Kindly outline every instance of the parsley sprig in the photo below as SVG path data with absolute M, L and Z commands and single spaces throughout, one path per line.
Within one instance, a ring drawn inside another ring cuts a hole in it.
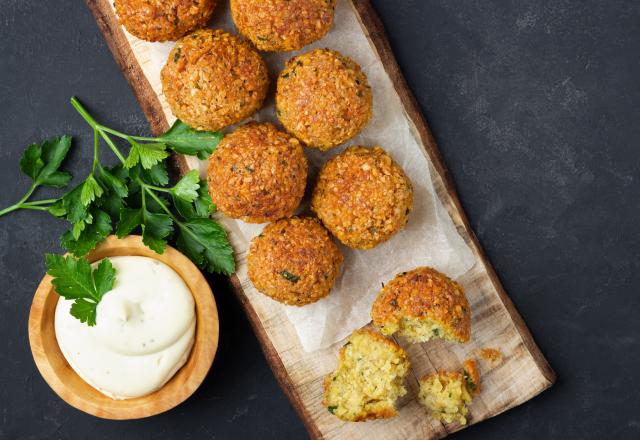
M 169 183 L 167 160 L 172 152 L 206 158 L 212 153 L 222 137 L 221 133 L 197 131 L 178 120 L 167 132 L 158 137 L 149 137 L 129 135 L 103 125 L 96 121 L 74 96 L 70 103 L 93 130 L 93 159 L 90 171 L 83 181 L 58 198 L 32 201 L 31 197 L 39 186 L 60 188 L 68 186 L 72 174 L 59 170 L 72 145 L 72 138 L 67 136 L 46 140 L 40 144 L 32 144 L 26 150 L 20 163 L 21 171 L 32 179 L 31 187 L 17 203 L 0 211 L 0 216 L 19 209 L 47 211 L 56 217 L 67 220 L 72 227 L 61 236 L 61 246 L 77 257 L 83 257 L 114 231 L 120 238 L 139 230 L 145 244 L 157 253 L 163 253 L 169 240 L 174 240 L 178 248 L 202 268 L 210 272 L 229 274 L 235 272 L 235 262 L 226 231 L 215 221 L 210 218 L 215 209 L 208 194 L 206 182 L 201 181 L 196 171 L 189 172 L 173 185 Z M 99 161 L 98 151 L 104 143 L 120 162 L 117 166 L 107 167 Z M 117 143 L 129 144 L 128 155 L 124 155 Z
M 82 322 L 92 326 L 96 324 L 97 306 L 105 294 L 112 290 L 115 280 L 116 271 L 109 259 L 102 260 L 94 270 L 87 260 L 82 258 L 78 259 L 69 256 L 65 257 L 60 255 L 46 254 L 46 262 L 48 273 L 54 278 L 52 282 L 57 293 L 66 299 L 73 300 L 70 313 Z

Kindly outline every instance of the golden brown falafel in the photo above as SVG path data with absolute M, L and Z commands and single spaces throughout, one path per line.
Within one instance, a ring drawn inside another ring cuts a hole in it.
M 442 338 L 456 342 L 465 343 L 470 339 L 471 327 L 470 306 L 461 286 L 443 274 L 429 267 L 420 267 L 408 272 L 401 273 L 383 287 L 373 304 L 371 314 L 373 322 L 386 335 L 398 333 L 413 342 L 424 342 L 434 338 Z
M 276 129 L 272 124 L 251 122 L 225 136 L 209 159 L 208 178 L 209 190 L 212 200 L 219 210 L 231 218 L 241 219 L 250 223 L 264 223 L 293 215 L 305 192 L 308 165 L 303 149 L 298 140 L 283 132 Z
M 480 378 L 473 360 L 466 360 L 462 372 L 438 372 L 427 375 L 420 379 L 420 388 L 418 400 L 432 416 L 439 420 L 449 423 L 457 422 L 461 424 L 467 424 L 468 407 L 474 398 L 480 391 Z
M 299 306 L 312 303 L 328 295 L 340 271 L 343 260 L 342 254 L 327 232 L 316 219 L 296 217 L 277 221 L 266 226 L 262 233 L 252 240 L 248 257 L 248 275 L 257 290 L 282 303 Z
M 131 34 L 141 39 L 149 41 L 172 41 L 180 38 L 192 31 L 205 26 L 209 21 L 216 6 L 217 0 L 115 0 L 115 9 L 120 22 L 127 30 Z
M 351 147 L 328 161 L 320 171 L 312 197 L 312 210 L 316 213 L 323 223 L 343 244 L 354 248 L 367 249 L 387 240 L 406 225 L 413 203 L 413 193 L 411 183 L 403 171 L 381 147 L 367 148 L 358 146 Z
M 403 383 L 409 369 L 409 361 L 406 352 L 393 341 L 370 329 L 361 329 L 354 332 L 340 351 L 337 369 L 324 379 L 324 392 L 323 405 L 335 416 L 346 421 L 360 421 L 397 416 L 395 401 L 407 393 Z
M 336 3 L 336 0 L 231 0 L 231 11 L 234 22 L 240 32 L 252 41 L 259 50 L 268 51 L 288 51 L 297 50 L 311 43 L 320 39 L 328 32 L 332 25 Z
M 249 43 L 221 30 L 198 30 L 178 41 L 161 72 L 163 92 L 175 116 L 195 129 L 215 131 L 239 122 L 255 113 L 262 105 L 267 92 L 269 83 L 267 67 L 264 61 Z
M 286 130 L 310 147 L 326 150 L 343 143 L 356 135 L 365 127 L 372 115 L 372 93 L 365 74 L 354 61 L 338 52 L 325 49 L 317 49 L 289 60 L 278 79 L 276 99 L 277 115 Z

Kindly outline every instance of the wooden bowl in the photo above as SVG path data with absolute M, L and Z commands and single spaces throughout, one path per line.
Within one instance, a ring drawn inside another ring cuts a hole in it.
M 106 419 L 134 419 L 147 417 L 167 411 L 186 400 L 200 385 L 210 369 L 218 346 L 219 326 L 217 310 L 213 294 L 206 280 L 197 267 L 184 254 L 169 246 L 162 255 L 157 254 L 142 244 L 141 236 L 129 236 L 123 239 L 110 236 L 86 257 L 92 262 L 111 256 L 142 256 L 154 258 L 168 265 L 180 275 L 193 294 L 196 308 L 196 325 L 195 342 L 186 364 L 161 389 L 147 396 L 124 400 L 114 400 L 102 394 L 81 379 L 66 361 L 57 343 L 54 326 L 55 309 L 59 298 L 52 285 L 52 277 L 45 275 L 35 294 L 29 315 L 29 340 L 34 359 L 40 373 L 53 390 L 66 402 L 76 408 L 89 414 Z

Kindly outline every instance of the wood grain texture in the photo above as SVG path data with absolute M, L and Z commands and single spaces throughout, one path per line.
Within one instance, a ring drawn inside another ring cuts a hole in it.
M 68 364 L 57 344 L 54 326 L 55 311 L 59 298 L 52 285 L 52 277 L 46 275 L 37 289 L 31 307 L 28 324 L 30 345 L 36 365 L 45 380 L 62 399 L 79 410 L 101 418 L 119 420 L 144 418 L 164 412 L 178 405 L 188 398 L 200 385 L 208 373 L 217 350 L 219 335 L 219 324 L 216 304 L 210 287 L 198 268 L 184 255 L 168 246 L 164 254 L 159 255 L 144 246 L 140 236 L 129 236 L 123 239 L 111 236 L 87 256 L 90 262 L 113 256 L 142 256 L 154 258 L 166 264 L 179 274 L 193 294 L 196 311 L 196 326 L 195 343 L 186 364 L 159 390 L 149 395 L 138 398 L 123 400 L 114 400 L 102 394 L 82 380 Z
M 335 367 L 337 346 L 311 353 L 303 352 L 294 329 L 279 306 L 258 293 L 249 282 L 246 272 L 246 255 L 248 243 L 240 237 L 232 222 L 226 222 L 237 255 L 238 271 L 231 280 L 234 291 L 245 310 L 277 379 L 304 422 L 312 438 L 388 439 L 441 438 L 464 427 L 456 424 L 444 425 L 427 416 L 416 401 L 417 378 L 429 372 L 445 369 L 458 369 L 465 357 L 477 355 L 477 350 L 489 346 L 501 348 L 504 359 L 499 366 L 482 365 L 484 392 L 475 400 L 470 412 L 470 423 L 476 423 L 525 402 L 553 384 L 555 374 L 536 345 L 528 329 L 506 293 L 472 231 L 456 194 L 454 185 L 423 116 L 398 67 L 380 21 L 368 0 L 342 0 L 350 3 L 371 46 L 376 53 L 403 104 L 406 118 L 431 165 L 431 175 L 438 197 L 447 210 L 462 237 L 472 250 L 478 263 L 459 280 L 467 289 L 473 312 L 473 342 L 460 347 L 443 341 L 411 345 L 398 341 L 408 350 L 412 365 L 412 373 L 408 382 L 409 394 L 399 403 L 400 415 L 394 419 L 356 424 L 340 422 L 321 406 L 321 379 Z M 119 25 L 108 0 L 86 0 L 148 118 L 153 132 L 158 134 L 167 129 L 172 118 L 143 43 L 125 33 Z M 190 168 L 184 157 L 175 157 L 178 167 L 183 173 Z

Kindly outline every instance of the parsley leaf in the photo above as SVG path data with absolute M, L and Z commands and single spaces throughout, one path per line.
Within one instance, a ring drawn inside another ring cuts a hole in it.
M 216 222 L 212 220 L 203 218 L 193 218 L 177 224 L 180 232 L 176 243 L 177 247 L 199 266 L 210 272 L 215 272 L 229 275 L 235 271 L 235 262 L 232 248 L 228 241 L 226 231 Z
M 300 277 L 286 270 L 284 270 L 278 273 L 285 279 L 290 282 L 294 284 L 298 282 L 300 279 Z
M 159 254 L 163 254 L 167 244 L 167 238 L 173 231 L 173 221 L 167 214 L 151 213 L 147 211 L 143 211 L 144 217 L 142 227 L 143 234 L 142 235 L 144 244 Z
M 176 152 L 189 155 L 196 155 L 201 159 L 205 160 L 215 149 L 223 137 L 222 133 L 218 132 L 197 131 L 181 121 L 177 119 L 170 129 L 158 138 L 158 140 L 164 142 Z
M 140 163 L 144 169 L 150 169 L 161 162 L 169 156 L 169 152 L 166 151 L 166 145 L 162 143 L 139 143 L 129 137 L 129 141 L 131 145 L 131 149 L 127 158 L 124 163 L 125 168 L 131 168 Z
M 131 182 L 128 180 L 129 174 L 127 169 L 121 166 L 117 166 L 110 169 L 100 168 L 100 173 L 97 178 L 102 185 L 107 191 L 100 199 L 96 201 L 96 205 L 105 211 L 111 218 L 118 218 L 120 212 L 125 206 L 125 199 L 129 194 L 129 189 L 127 185 Z
M 81 192 L 80 197 L 80 201 L 82 205 L 87 206 L 102 195 L 104 191 L 102 187 L 95 178 L 93 174 L 90 174 L 83 183 Z
M 93 217 L 89 210 L 89 206 L 82 202 L 82 195 L 84 191 L 84 182 L 77 186 L 48 208 L 49 212 L 56 217 L 64 217 L 68 222 L 72 224 L 72 236 L 74 240 L 77 240 L 88 224 L 93 223 Z
M 154 166 L 147 170 L 142 169 L 140 174 L 143 179 L 150 182 L 155 185 L 166 186 L 169 182 L 169 178 L 167 169 L 164 163 L 161 163 Z
M 144 208 L 132 209 L 125 208 L 120 212 L 120 219 L 115 232 L 120 239 L 124 237 L 140 226 L 142 230 L 143 243 L 157 253 L 162 254 L 166 248 L 167 238 L 173 230 L 173 221 L 168 215 L 160 213 L 153 213 Z
M 186 219 L 197 218 L 208 218 L 215 212 L 216 208 L 212 202 L 206 183 L 201 181 L 199 189 L 197 191 L 198 197 L 191 203 L 177 197 L 173 197 L 174 206 L 180 215 Z
M 111 192 L 117 195 L 118 197 L 123 198 L 128 195 L 128 190 L 125 181 L 126 177 L 121 175 L 117 176 L 111 173 L 108 169 L 100 168 L 100 174 L 98 175 L 98 179 L 101 184 Z
M 32 144 L 28 146 L 20 162 L 20 167 L 23 172 L 33 180 L 35 186 L 48 186 L 58 188 L 66 186 L 71 179 L 71 174 L 58 170 L 62 162 L 66 156 L 70 148 L 72 139 L 70 136 L 62 136 L 62 137 L 46 140 L 39 144 Z
M 170 189 L 171 194 L 176 198 L 189 202 L 195 201 L 199 197 L 198 190 L 200 186 L 199 172 L 196 170 L 192 170 L 183 176 L 174 187 Z
M 67 231 L 61 237 L 61 246 L 77 257 L 85 256 L 108 236 L 112 231 L 111 217 L 106 213 L 98 208 L 92 214 L 92 223 L 86 224 L 84 228 L 77 237 L 74 238 L 73 231 Z
M 47 273 L 54 278 L 52 283 L 57 293 L 66 299 L 75 301 L 71 308 L 71 314 L 82 322 L 92 326 L 96 324 L 96 316 L 97 306 L 103 296 L 113 288 L 116 272 L 111 263 L 108 259 L 103 259 L 96 269 L 92 269 L 88 261 L 84 259 L 76 259 L 70 256 L 46 254 Z

